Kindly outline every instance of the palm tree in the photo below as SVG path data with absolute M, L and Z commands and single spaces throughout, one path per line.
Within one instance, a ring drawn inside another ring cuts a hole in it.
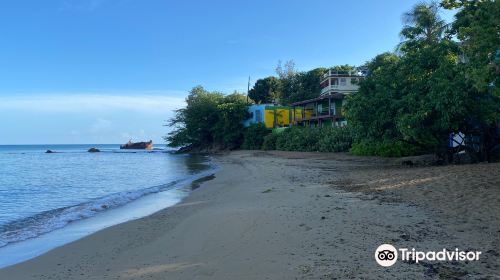
M 402 46 L 412 42 L 424 42 L 427 44 L 431 44 L 436 43 L 443 39 L 449 25 L 439 16 L 439 5 L 435 2 L 427 3 L 423 2 L 417 4 L 408 12 L 403 15 L 403 21 L 405 25 L 400 34 L 402 38 L 407 39 L 399 45 L 399 49 Z

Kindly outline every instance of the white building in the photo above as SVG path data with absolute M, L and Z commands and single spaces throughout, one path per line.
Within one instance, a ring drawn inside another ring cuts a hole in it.
M 364 78 L 366 73 L 363 71 L 358 69 L 353 71 L 337 71 L 330 69 L 323 77 L 321 84 L 321 95 L 327 95 L 335 93 L 340 93 L 345 95 L 357 92 L 359 88 L 359 82 Z

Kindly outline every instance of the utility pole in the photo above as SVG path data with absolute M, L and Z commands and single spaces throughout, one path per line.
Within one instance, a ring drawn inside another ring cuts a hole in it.
M 250 75 L 248 79 L 247 90 L 247 99 L 246 97 L 247 101 L 246 99 L 247 104 L 249 104 L 249 98 L 248 94 L 249 96 L 250 81 Z

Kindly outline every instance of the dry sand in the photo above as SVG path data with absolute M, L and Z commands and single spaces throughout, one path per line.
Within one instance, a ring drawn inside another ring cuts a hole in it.
M 213 180 L 204 183 L 180 204 L 147 217 L 108 228 L 29 261 L 0 270 L 0 279 L 347 279 L 375 279 L 500 278 L 500 164 L 485 164 L 437 167 L 416 166 L 403 168 L 400 159 L 387 159 L 350 156 L 346 154 L 334 154 L 239 151 L 214 158 L 222 167 Z M 374 251 L 381 243 L 390 243 L 398 247 L 414 247 L 420 250 L 440 250 L 444 248 L 483 251 L 479 262 L 425 262 L 421 263 L 399 262 L 389 269 L 378 266 L 374 259 Z

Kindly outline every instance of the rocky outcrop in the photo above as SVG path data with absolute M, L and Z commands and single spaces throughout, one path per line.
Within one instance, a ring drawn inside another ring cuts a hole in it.
M 94 148 L 90 148 L 88 151 L 89 153 L 93 153 L 100 152 L 100 150 L 96 148 L 92 147 Z

